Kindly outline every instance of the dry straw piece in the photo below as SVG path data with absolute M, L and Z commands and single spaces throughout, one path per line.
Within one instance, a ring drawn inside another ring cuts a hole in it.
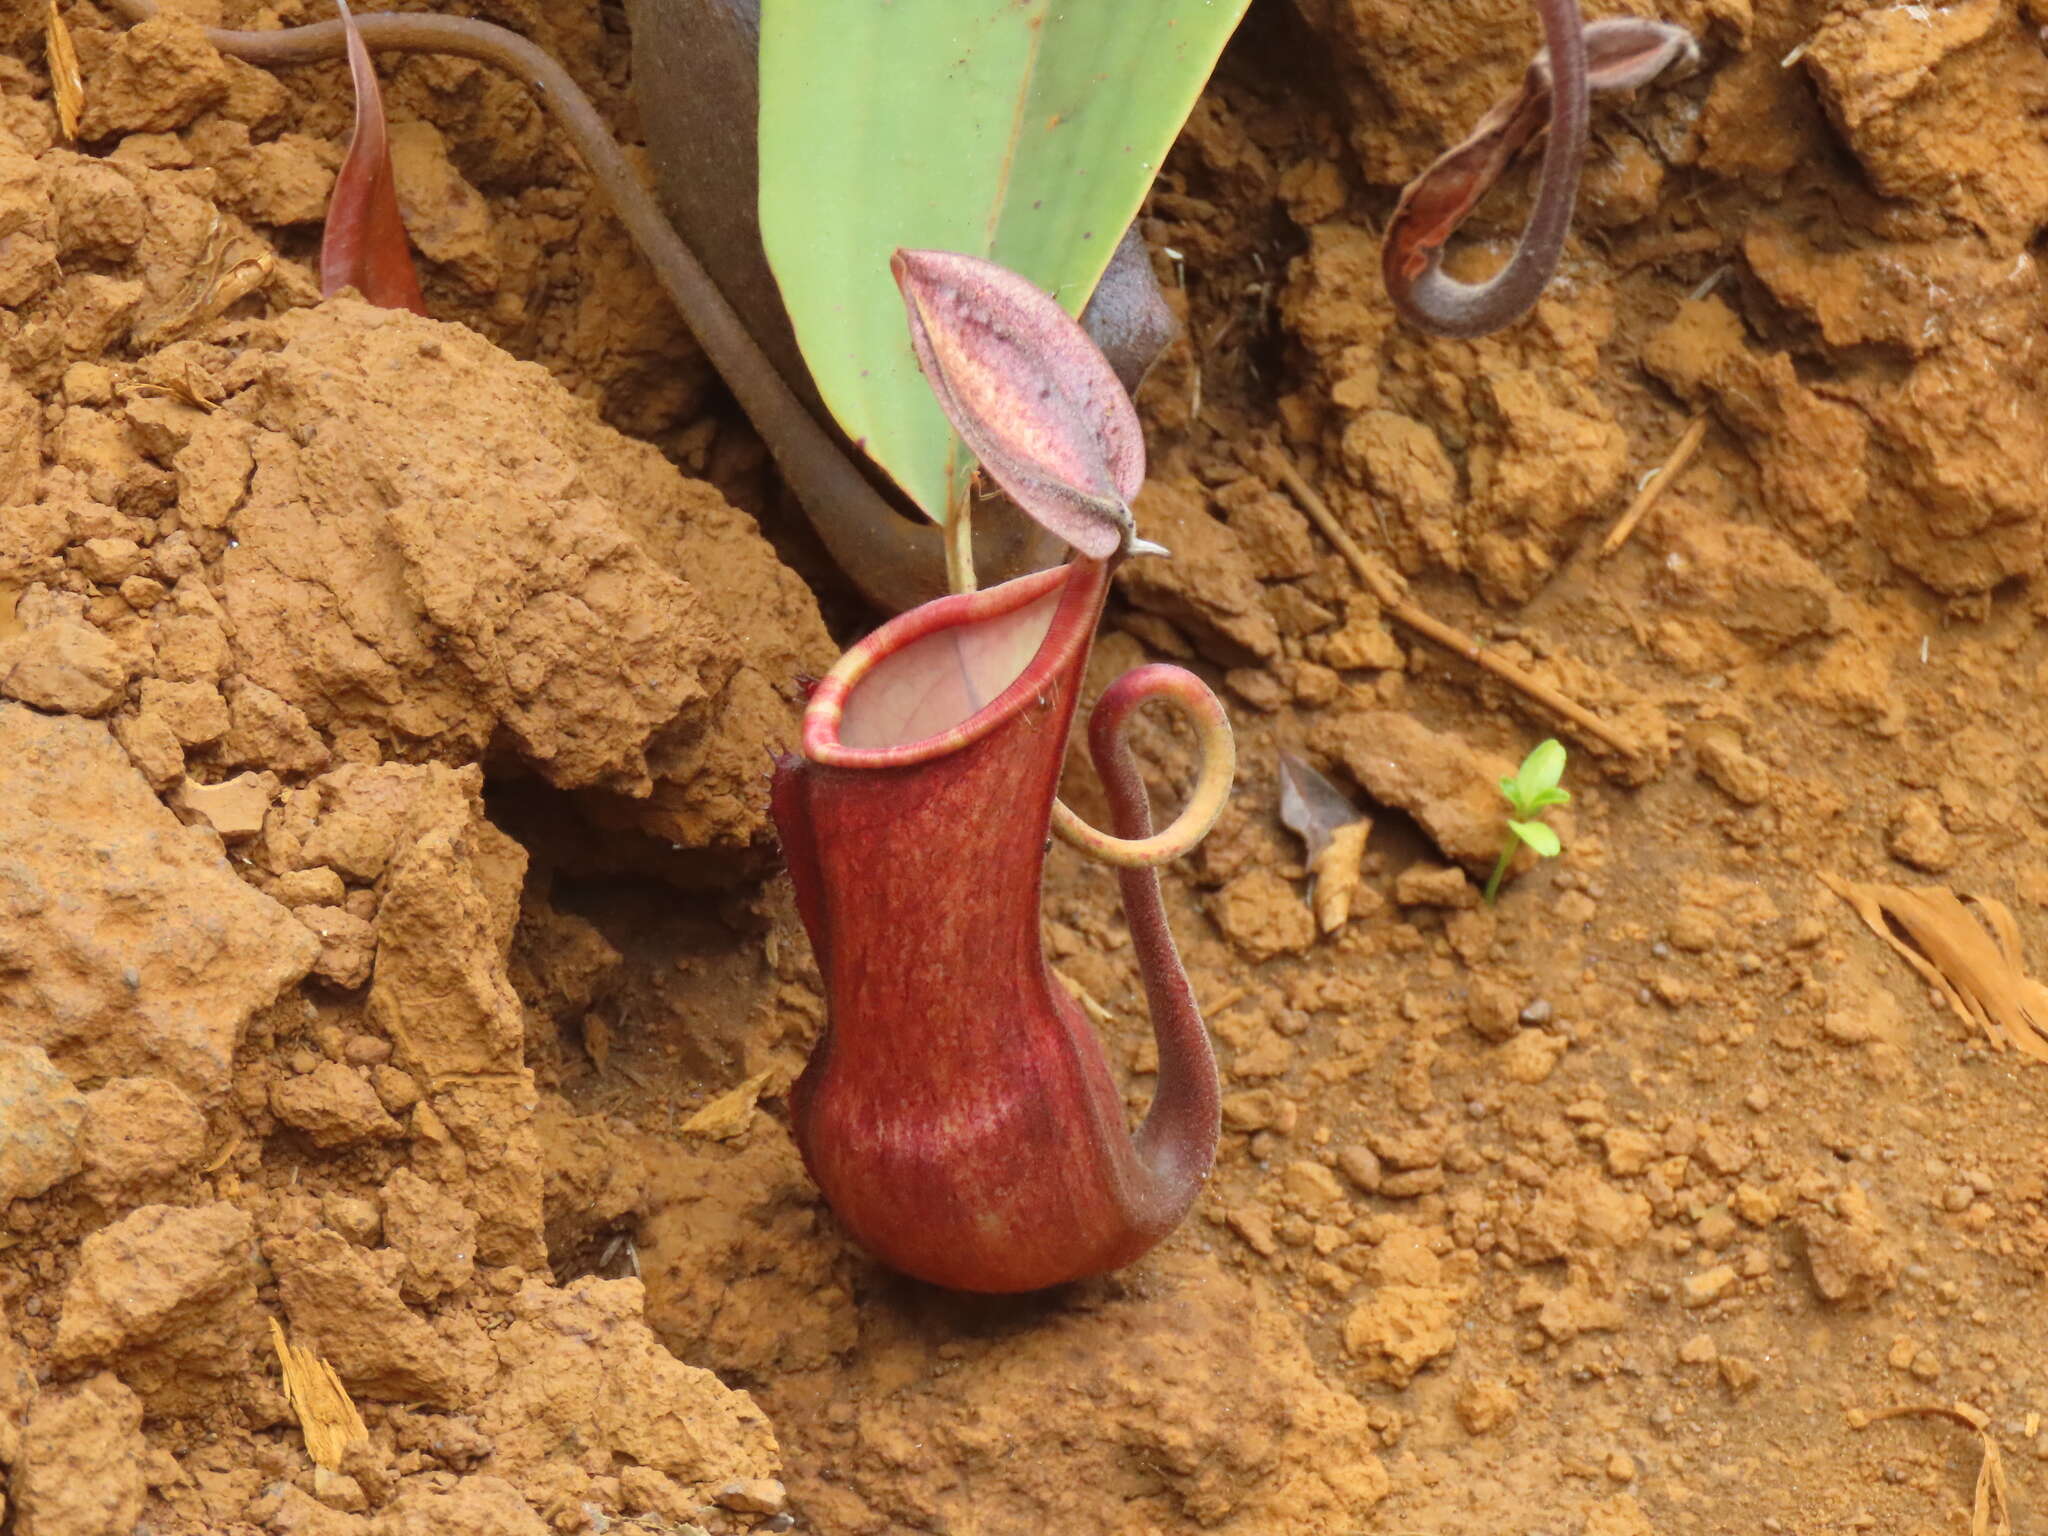
M 1115 1023 L 1115 1015 L 1075 980 L 1057 967 L 1051 967 L 1052 975 L 1073 997 L 1092 1021 L 1100 1027 Z
M 1334 933 L 1348 920 L 1353 899 L 1360 882 L 1360 867 L 1372 827 L 1371 820 L 1361 815 L 1340 790 L 1297 753 L 1285 749 L 1279 754 L 1280 816 L 1283 823 L 1304 841 L 1307 868 L 1311 877 L 1311 904 L 1321 933 Z
M 337 1471 L 346 1452 L 354 1445 L 368 1441 L 368 1428 L 330 1364 L 311 1351 L 291 1344 L 274 1317 L 270 1321 L 275 1349 L 282 1368 L 284 1395 L 300 1425 L 309 1455 L 317 1467 L 330 1472 Z
M 1326 935 L 1336 932 L 1349 918 L 1354 897 L 1361 881 L 1361 865 L 1372 826 L 1370 819 L 1361 819 L 1334 830 L 1328 844 L 1310 865 L 1313 878 L 1313 906 L 1319 930 Z
M 1900 1407 L 1872 1415 L 1866 1422 L 1877 1423 L 1911 1417 L 1944 1419 L 1974 1431 L 1980 1442 L 1982 1454 L 1974 1491 L 1971 1536 L 2012 1536 L 2009 1492 L 2000 1449 L 1988 1430 L 1988 1421 L 1980 1411 L 1963 1402 L 1951 1407 L 1933 1405 Z
M 189 271 L 178 295 L 158 318 L 137 332 L 136 341 L 145 347 L 158 348 L 193 332 L 269 282 L 275 267 L 275 257 L 266 249 L 257 248 L 248 255 L 236 255 L 249 247 L 247 235 L 230 227 L 215 210 L 205 246 L 198 263 Z
M 1703 412 L 1694 417 L 1663 463 L 1643 485 L 1630 506 L 1602 543 L 1598 554 L 1603 558 L 1612 555 L 1628 540 L 1642 520 L 1687 466 L 1703 441 L 1708 425 L 1708 416 Z
M 69 30 L 60 13 L 56 0 L 50 0 L 46 32 L 46 59 L 61 130 L 66 140 L 75 143 L 78 138 L 84 99 L 82 74 Z
M 746 1131 L 751 1124 L 758 1100 L 776 1073 L 772 1067 L 756 1074 L 701 1107 L 679 1127 L 683 1133 L 720 1141 L 731 1140 Z
M 1820 872 L 1818 878 L 1856 911 L 1866 924 L 1945 998 L 1960 1018 L 1982 1030 L 1996 1051 L 2012 1047 L 2033 1060 L 2048 1063 L 2048 987 L 2025 972 L 2017 925 L 2008 907 L 1989 898 L 1969 898 L 1969 906 L 1947 887 L 1910 888 L 1877 883 L 1857 885 Z

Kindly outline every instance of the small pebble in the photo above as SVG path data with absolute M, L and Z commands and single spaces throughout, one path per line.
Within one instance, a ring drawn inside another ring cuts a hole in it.
M 1731 1266 L 1723 1264 L 1686 1278 L 1682 1283 L 1681 1304 L 1689 1309 L 1705 1307 L 1724 1295 L 1737 1280 L 1736 1270 Z
M 1530 1002 L 1522 1009 L 1519 1017 L 1522 1024 L 1534 1027 L 1538 1027 L 1548 1024 L 1554 1016 L 1553 1006 L 1547 998 L 1539 998 Z
M 787 1501 L 786 1489 L 779 1480 L 754 1478 L 731 1481 L 719 1488 L 713 1496 L 713 1502 L 721 1508 L 737 1512 L 770 1515 L 782 1514 Z
M 365 1034 L 349 1036 L 343 1047 L 343 1059 L 351 1065 L 364 1066 L 375 1066 L 389 1062 L 393 1053 L 392 1045 L 388 1040 Z

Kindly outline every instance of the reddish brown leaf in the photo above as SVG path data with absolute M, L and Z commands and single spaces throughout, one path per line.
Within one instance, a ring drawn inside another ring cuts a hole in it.
M 320 259 L 321 290 L 326 296 L 353 285 L 371 304 L 428 314 L 397 201 L 385 116 L 374 67 L 345 0 L 336 0 L 346 36 L 356 109 L 355 133 L 331 194 Z
M 1057 302 L 1021 276 L 987 260 L 950 252 L 898 250 L 890 265 L 908 307 L 913 344 L 921 367 L 949 420 L 986 470 L 1027 514 L 1089 558 L 1102 559 L 1136 547 L 1129 504 L 1145 478 L 1144 444 L 1135 409 L 1102 352 Z

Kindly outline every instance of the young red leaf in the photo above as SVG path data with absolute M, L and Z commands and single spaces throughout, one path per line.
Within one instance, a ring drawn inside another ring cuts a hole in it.
M 336 0 L 345 33 L 356 108 L 354 133 L 330 199 L 319 263 L 323 296 L 353 285 L 371 304 L 428 314 L 397 202 L 381 94 L 371 60 L 345 0 Z
M 1145 478 L 1144 444 L 1135 409 L 1106 358 L 1078 324 L 1051 297 L 1020 276 L 986 260 L 947 251 L 898 250 L 890 266 L 905 299 L 916 358 L 948 419 L 991 476 L 1029 516 L 1089 558 L 1103 559 L 1139 548 L 1129 504 Z

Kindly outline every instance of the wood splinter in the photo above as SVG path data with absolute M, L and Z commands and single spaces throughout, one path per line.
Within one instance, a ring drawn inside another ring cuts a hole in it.
M 1642 486 L 1624 515 L 1606 537 L 1598 552 L 1600 558 L 1610 557 L 1629 539 L 1639 524 L 1689 464 L 1703 441 L 1708 425 L 1708 414 L 1702 411 L 1692 419 L 1665 460 Z

